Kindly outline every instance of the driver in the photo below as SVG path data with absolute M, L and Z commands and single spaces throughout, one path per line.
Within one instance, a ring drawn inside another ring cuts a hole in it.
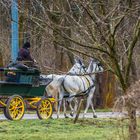
M 12 72 L 10 71 L 9 70 L 6 74 L 6 81 L 11 82 L 18 82 L 20 81 L 21 83 L 21 78 L 20 78 L 22 75 L 22 73 L 18 72 L 14 72 L 15 69 L 17 69 L 25 71 L 29 70 L 29 68 L 34 69 L 34 68 L 39 71 L 37 66 L 35 64 L 35 60 L 31 57 L 30 52 L 30 43 L 28 42 L 26 42 L 19 51 L 18 53 L 17 62 L 15 63 L 13 62 L 11 63 L 6 67 L 13 70 Z M 24 75 L 26 78 L 27 80 L 29 76 L 30 79 L 30 75 L 27 76 L 26 74 L 26 76 Z M 23 82 L 23 79 L 22 80 Z
M 30 49 L 29 51 L 30 47 L 30 43 L 28 42 L 26 42 L 19 51 L 18 54 L 17 60 L 20 61 L 30 61 L 34 62 L 34 61 L 30 54 Z
M 30 48 L 31 46 L 29 42 L 28 42 L 24 43 L 24 44 L 20 50 L 19 50 L 18 54 L 17 61 L 23 61 L 24 64 L 30 67 L 34 67 L 36 65 L 33 63 L 37 62 L 31 57 L 30 50 Z

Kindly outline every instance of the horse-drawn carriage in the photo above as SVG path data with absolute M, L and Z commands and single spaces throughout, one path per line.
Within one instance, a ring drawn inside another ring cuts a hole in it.
M 54 104 L 54 99 L 52 98 L 48 98 L 44 96 L 45 90 L 46 85 L 47 85 L 51 82 L 50 80 L 46 80 L 40 77 L 40 72 L 35 68 L 24 69 L 10 68 L 0 68 L 0 108 L 2 108 L 5 116 L 7 119 L 14 120 L 18 120 L 22 118 L 26 109 L 32 109 L 37 111 L 37 115 L 39 119 L 47 119 L 50 117 L 51 117 L 53 111 L 52 106 L 53 102 Z
M 37 114 L 40 119 L 47 119 L 51 116 L 53 111 L 52 107 L 52 103 L 59 101 L 57 112 L 57 117 L 59 117 L 61 103 L 66 94 L 68 95 L 67 98 L 68 100 L 73 98 L 71 97 L 76 97 L 80 95 L 87 95 L 87 103 L 86 108 L 84 112 L 85 115 L 87 111 L 90 105 L 91 105 L 93 112 L 93 116 L 96 117 L 95 111 L 93 105 L 92 100 L 95 90 L 95 73 L 98 72 L 102 72 L 103 70 L 102 66 L 96 61 L 91 60 L 91 61 L 86 71 L 85 72 L 85 67 L 82 63 L 81 61 L 76 61 L 74 65 L 67 74 L 59 75 L 53 74 L 47 75 L 47 78 L 41 78 L 40 72 L 35 68 L 31 68 L 21 67 L 21 65 L 15 67 L 3 68 L 0 69 L 0 107 L 3 108 L 4 114 L 8 119 L 13 120 L 17 120 L 22 118 L 26 109 L 33 109 L 37 111 Z M 66 117 L 66 109 L 64 104 L 64 113 Z M 70 107 L 72 111 L 77 112 L 71 107 Z M 48 97 L 44 96 L 45 91 L 47 96 Z M 53 98 L 47 98 L 49 97 L 55 97 Z M 59 99 L 56 98 L 59 96 Z M 56 95 L 56 97 L 54 96 L 52 95 Z

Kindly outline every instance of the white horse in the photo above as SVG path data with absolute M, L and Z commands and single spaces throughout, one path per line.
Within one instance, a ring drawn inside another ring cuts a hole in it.
M 46 78 L 52 79 L 52 81 L 48 86 L 47 84 L 46 91 L 48 96 L 52 96 L 56 99 L 58 99 L 59 93 L 58 88 L 59 90 L 60 85 L 62 82 L 64 78 L 65 76 L 66 78 L 66 75 L 62 75 L 50 74 L 49 76 L 48 74 Z M 86 68 L 82 61 L 79 59 L 75 59 L 75 63 L 72 68 L 71 68 L 67 74 L 68 75 L 83 74 L 86 72 Z M 77 106 L 78 102 L 77 104 L 77 99 L 73 98 L 71 98 L 69 99 L 63 100 L 64 114 L 65 117 L 67 117 L 66 112 L 66 102 L 70 103 L 69 104 L 69 106 L 72 112 L 70 113 L 71 117 L 73 115 L 75 110 L 76 110 Z M 76 104 L 74 109 L 71 104 L 71 103 L 74 99 L 75 104 Z M 60 110 L 61 102 L 63 101 L 59 101 L 58 109 L 56 110 Z M 56 116 L 59 117 L 59 115 Z M 57 114 L 59 114 L 58 112 Z
M 84 112 L 84 116 L 85 115 L 90 105 L 91 105 L 93 112 L 93 117 L 97 117 L 94 109 L 92 101 L 95 90 L 95 73 L 98 72 L 102 72 L 103 70 L 103 69 L 99 62 L 97 61 L 92 60 L 90 63 L 88 68 L 87 71 L 88 74 L 87 74 L 80 76 L 76 75 L 70 76 L 72 75 L 66 75 L 63 80 L 62 83 L 59 83 L 59 100 L 62 101 L 62 100 L 66 94 L 70 97 L 69 98 L 82 95 L 87 95 L 87 101 L 86 108 Z M 60 107 L 58 107 L 58 114 L 59 116 Z M 60 105 L 61 107 L 61 103 L 60 101 Z

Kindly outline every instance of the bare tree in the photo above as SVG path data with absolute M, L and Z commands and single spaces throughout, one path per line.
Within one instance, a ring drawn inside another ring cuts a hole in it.
M 138 13 L 140 9 L 139 8 L 139 2 L 135 1 L 132 2 L 131 0 L 127 1 L 117 0 L 113 1 L 97 0 L 99 1 L 85 0 L 71 0 L 73 1 L 66 0 L 68 7 L 69 5 L 69 10 L 66 10 L 65 6 L 58 8 L 59 15 L 64 17 L 67 21 L 67 26 L 63 26 L 63 24 L 55 24 L 56 27 L 63 29 L 64 30 L 56 32 L 65 40 L 71 41 L 74 45 L 74 47 L 70 46 L 62 46 L 69 50 L 74 52 L 78 52 L 82 54 L 100 59 L 111 72 L 116 75 L 122 89 L 122 93 L 124 94 L 128 93 L 126 91 L 129 87 L 132 81 L 136 80 L 136 76 L 131 78 L 131 75 L 136 75 L 136 69 L 134 64 L 133 57 L 134 50 L 139 40 L 140 32 L 140 18 Z M 136 129 L 135 124 L 136 126 L 136 118 L 135 114 L 136 110 L 128 111 L 130 118 L 134 120 L 130 123 L 131 126 L 130 139 L 137 138 Z M 71 36 L 67 35 L 64 31 L 65 28 L 71 30 Z M 58 44 L 62 45 L 62 41 L 56 40 Z M 55 29 L 53 26 L 49 27 L 53 30 Z M 49 23 L 54 24 L 51 19 Z M 135 115 L 135 120 L 134 118 Z

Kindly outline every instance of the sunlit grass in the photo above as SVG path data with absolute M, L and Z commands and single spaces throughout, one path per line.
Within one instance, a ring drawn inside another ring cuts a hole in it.
M 128 120 L 123 120 L 123 121 L 112 119 L 83 119 L 85 120 L 79 119 L 76 124 L 73 124 L 73 119 L 50 119 L 46 121 L 44 120 L 31 120 L 11 121 L 1 121 L 0 124 L 0 138 L 4 140 L 127 140 L 127 134 Z M 140 125 L 139 128 L 140 130 Z

